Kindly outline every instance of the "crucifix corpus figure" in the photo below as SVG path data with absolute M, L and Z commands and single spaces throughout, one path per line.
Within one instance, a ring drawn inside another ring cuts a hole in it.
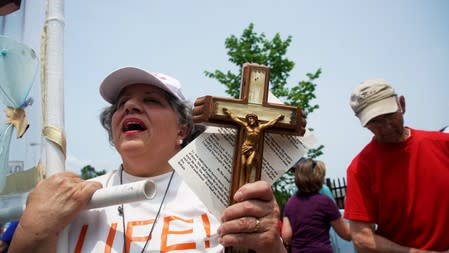
M 258 116 L 254 113 L 249 113 L 245 115 L 245 120 L 242 120 L 236 115 L 225 107 L 223 109 L 223 113 L 227 115 L 235 122 L 244 127 L 245 130 L 243 143 L 241 147 L 241 166 L 242 170 L 240 172 L 240 185 L 251 182 L 256 181 L 254 170 L 254 159 L 256 158 L 256 154 L 259 152 L 258 147 L 261 138 L 263 138 L 263 130 L 272 126 L 284 118 L 284 115 L 280 114 L 275 118 L 265 123 L 259 124 Z
M 263 65 L 248 63 L 243 64 L 241 88 L 240 86 L 240 99 L 224 98 L 220 97 L 208 96 L 197 98 L 194 104 L 193 113 L 193 120 L 197 123 L 204 123 L 224 127 L 232 127 L 237 128 L 238 133 L 235 146 L 229 201 L 229 205 L 233 204 L 233 196 L 238 189 L 245 183 L 256 181 L 261 179 L 261 171 L 262 167 L 264 134 L 265 130 L 276 133 L 304 136 L 306 123 L 304 112 L 301 108 L 294 106 L 289 106 L 282 104 L 276 104 L 268 102 L 269 86 L 269 68 Z M 242 170 L 251 166 L 248 173 L 242 173 Z M 255 172 L 253 177 L 251 171 Z
M 232 168 L 231 183 L 229 197 L 229 205 L 234 204 L 233 196 L 242 185 L 251 182 L 256 181 L 261 179 L 261 174 L 263 158 L 263 154 L 264 134 L 265 130 L 277 133 L 304 136 L 306 123 L 304 112 L 299 107 L 270 103 L 268 102 L 269 90 L 269 69 L 263 65 L 248 63 L 243 64 L 241 88 L 240 86 L 240 99 L 224 98 L 209 96 L 197 98 L 194 104 L 193 115 L 194 122 L 199 123 L 204 123 L 224 127 L 232 127 L 237 128 L 238 133 L 234 151 L 234 158 Z M 226 248 L 225 253 L 231 253 L 254 252 L 251 250 L 232 248 Z

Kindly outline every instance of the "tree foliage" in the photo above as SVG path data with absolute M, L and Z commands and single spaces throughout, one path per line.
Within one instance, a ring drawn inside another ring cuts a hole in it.
M 290 35 L 284 41 L 277 32 L 272 39 L 268 39 L 264 33 L 257 34 L 254 30 L 254 24 L 251 23 L 243 32 L 240 37 L 232 35 L 225 39 L 225 44 L 229 61 L 238 66 L 238 72 L 234 73 L 229 70 L 225 72 L 218 70 L 211 72 L 205 70 L 205 76 L 215 79 L 226 86 L 226 93 L 235 98 L 239 98 L 242 69 L 242 65 L 247 62 L 266 65 L 270 70 L 270 90 L 272 94 L 283 101 L 287 104 L 301 107 L 307 115 L 319 108 L 319 104 L 313 104 L 312 100 L 316 98 L 315 92 L 316 86 L 315 80 L 319 78 L 321 74 L 321 69 L 317 69 L 315 72 L 306 74 L 307 80 L 299 82 L 290 89 L 287 85 L 287 80 L 290 76 L 290 72 L 296 64 L 285 56 L 292 40 Z M 274 193 L 281 208 L 290 195 L 294 186 L 292 171 L 283 175 L 273 186 Z M 313 158 L 320 156 L 323 152 L 324 145 L 320 145 L 318 148 L 309 150 L 307 156 Z
M 96 169 L 90 165 L 85 165 L 81 170 L 81 175 L 80 177 L 85 180 L 98 176 L 103 175 L 107 172 L 104 170 L 98 171 L 94 170 Z

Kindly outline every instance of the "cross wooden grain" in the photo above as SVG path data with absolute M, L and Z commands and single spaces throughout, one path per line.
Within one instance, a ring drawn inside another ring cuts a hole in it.
M 260 132 L 255 160 L 255 172 L 251 180 L 247 181 L 242 180 L 243 175 L 241 158 L 242 152 L 242 145 L 246 137 L 246 130 L 222 110 L 225 108 L 231 112 L 241 120 L 244 121 L 246 116 L 250 113 L 256 114 L 260 123 L 262 124 L 274 119 L 282 114 L 284 118 L 268 128 L 266 131 L 292 135 L 304 135 L 305 131 L 304 113 L 301 108 L 293 106 L 288 106 L 280 104 L 273 104 L 268 102 L 269 88 L 269 68 L 263 65 L 244 63 L 242 73 L 242 78 L 240 90 L 240 99 L 206 96 L 196 99 L 193 111 L 193 119 L 195 123 L 204 123 L 224 127 L 236 127 L 238 131 L 234 153 L 231 184 L 229 196 L 229 205 L 234 204 L 233 197 L 236 191 L 245 183 L 260 180 L 262 167 L 263 155 L 264 131 Z M 238 249 L 235 250 L 226 248 L 226 252 L 245 252 Z
M 193 117 L 194 122 L 199 123 L 204 123 L 224 127 L 236 127 L 238 131 L 234 153 L 234 157 L 230 193 L 229 204 L 233 204 L 233 195 L 240 186 L 247 182 L 242 182 L 241 177 L 241 148 L 245 138 L 245 128 L 238 124 L 223 112 L 223 108 L 226 108 L 243 120 L 248 113 L 253 113 L 257 115 L 260 122 L 267 122 L 275 118 L 279 115 L 285 116 L 281 121 L 270 127 L 267 131 L 285 134 L 298 135 L 303 135 L 305 131 L 304 115 L 302 110 L 298 107 L 279 104 L 273 104 L 268 102 L 269 87 L 269 68 L 263 65 L 246 63 L 243 66 L 241 87 L 240 90 L 240 99 L 224 98 L 220 97 L 208 96 L 201 97 L 196 100 L 194 104 Z M 261 174 L 263 149 L 264 133 L 261 133 L 262 137 L 259 142 L 255 164 L 256 173 L 253 181 L 260 180 Z

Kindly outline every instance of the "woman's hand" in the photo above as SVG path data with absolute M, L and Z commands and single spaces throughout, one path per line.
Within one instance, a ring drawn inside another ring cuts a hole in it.
M 56 245 L 59 233 L 69 224 L 70 224 L 80 211 L 86 207 L 94 192 L 102 187 L 100 183 L 92 181 L 85 181 L 81 179 L 76 175 L 70 172 L 61 172 L 41 181 L 30 193 L 28 197 L 26 207 L 15 233 L 11 247 L 12 252 L 30 252 L 30 248 L 34 252 L 53 252 Z
M 279 208 L 272 192 L 271 187 L 266 181 L 258 181 L 253 183 L 249 183 L 241 187 L 234 195 L 235 204 L 226 208 L 221 219 L 222 224 L 218 231 L 220 236 L 219 241 L 225 247 L 231 246 L 237 248 L 241 248 L 252 249 L 259 253 L 265 252 L 269 253 L 276 252 L 285 252 L 280 236 L 279 225 Z

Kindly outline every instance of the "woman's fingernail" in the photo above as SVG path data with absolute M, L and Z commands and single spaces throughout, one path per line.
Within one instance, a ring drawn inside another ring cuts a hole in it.
M 243 196 L 242 192 L 241 191 L 237 191 L 234 196 L 234 199 L 238 202 L 240 202 L 242 200 Z

